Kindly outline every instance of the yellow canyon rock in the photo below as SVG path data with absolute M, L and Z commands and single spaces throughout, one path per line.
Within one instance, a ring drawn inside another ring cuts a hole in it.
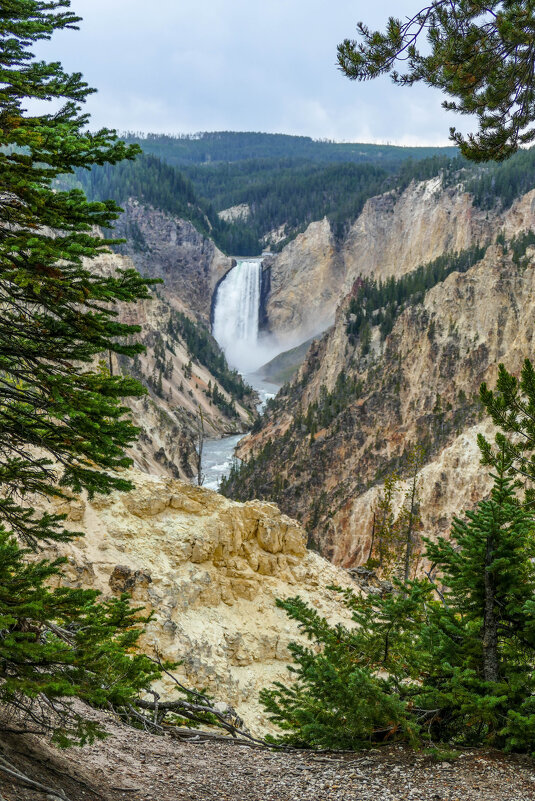
M 59 548 L 67 557 L 66 575 L 69 586 L 91 586 L 108 595 L 129 591 L 135 601 L 155 614 L 143 638 L 143 647 L 168 659 L 183 660 L 178 672 L 189 685 L 207 689 L 214 697 L 232 705 L 254 731 L 265 731 L 267 722 L 257 702 L 258 690 L 276 680 L 286 680 L 288 659 L 287 642 L 299 637 L 296 625 L 275 604 L 275 598 L 300 595 L 333 621 L 345 620 L 336 593 L 325 588 L 329 585 L 353 586 L 346 573 L 306 548 L 306 532 L 293 520 L 283 515 L 274 504 L 254 501 L 243 504 L 230 501 L 214 492 L 176 480 L 131 471 L 136 488 L 130 493 L 117 493 L 88 502 L 75 499 L 60 506 L 69 516 L 67 524 L 72 530 L 84 530 L 85 536 Z

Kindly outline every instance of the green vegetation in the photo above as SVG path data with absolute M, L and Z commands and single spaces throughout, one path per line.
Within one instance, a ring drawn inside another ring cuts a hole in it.
M 267 479 L 269 467 L 275 455 L 280 452 L 289 439 L 290 435 L 289 431 L 274 442 L 269 438 L 257 454 L 246 460 L 240 462 L 234 459 L 228 476 L 221 479 L 219 492 L 224 495 L 240 501 L 252 500 L 252 498 L 269 499 L 274 502 L 278 501 L 280 491 L 286 487 L 280 483 L 280 476 L 276 476 L 272 482 Z M 253 425 L 253 434 L 256 429 Z
M 334 424 L 338 425 L 339 418 L 350 403 L 359 398 L 362 391 L 362 384 L 341 371 L 331 393 L 322 384 L 319 400 L 312 402 L 305 413 L 299 410 L 284 434 L 273 441 L 269 439 L 256 454 L 241 462 L 235 460 L 227 477 L 222 478 L 219 491 L 224 495 L 242 501 L 254 498 L 268 499 L 279 503 L 281 497 L 281 492 L 290 486 L 290 481 L 278 474 L 271 479 L 268 467 L 275 460 L 281 463 L 286 449 L 293 438 L 302 439 L 309 437 L 312 445 L 317 432 Z M 266 413 L 273 414 L 281 401 L 281 393 L 284 394 L 288 387 L 283 387 L 277 398 L 269 400 L 266 406 Z M 260 418 L 252 428 L 253 434 L 261 429 L 262 422 Z
M 475 161 L 504 160 L 535 139 L 535 103 L 532 78 L 535 68 L 535 55 L 532 45 L 532 33 L 535 22 L 535 15 L 532 3 L 521 0 L 481 2 L 434 0 L 428 6 L 402 19 L 389 17 L 386 32 L 372 31 L 362 21 L 357 24 L 359 40 L 345 40 L 338 48 L 338 62 L 341 69 L 350 79 L 363 81 L 389 73 L 394 82 L 405 86 L 420 82 L 441 90 L 453 100 L 444 101 L 443 106 L 450 111 L 477 116 L 479 131 L 466 137 L 450 127 L 450 139 L 458 145 L 463 155 Z M 420 36 L 426 40 L 423 50 L 418 50 Z
M 527 150 L 521 150 L 502 164 L 492 164 L 469 172 L 464 183 L 465 190 L 474 195 L 474 204 L 478 207 L 484 209 L 493 209 L 497 207 L 502 210 L 508 209 L 518 197 L 535 188 L 535 147 Z
M 394 507 L 394 498 L 398 490 L 399 474 L 394 471 L 385 477 L 383 487 L 373 508 L 373 525 L 367 565 L 373 565 L 379 568 L 383 576 L 397 575 L 403 577 L 406 583 L 415 571 L 416 562 L 420 551 L 420 542 L 419 533 L 422 527 L 420 515 L 420 493 L 418 473 L 424 462 L 424 448 L 420 445 L 409 448 L 406 459 L 409 485 L 400 508 L 396 511 Z
M 308 150 L 293 143 L 294 137 L 285 137 L 271 148 L 268 134 L 265 146 L 243 151 L 263 153 L 262 157 L 246 158 L 233 147 L 245 134 L 226 135 L 221 142 L 214 133 L 205 139 L 160 137 L 154 134 L 139 139 L 146 152 L 134 162 L 122 162 L 115 166 L 97 165 L 89 172 L 83 169 L 76 170 L 77 183 L 92 200 L 112 199 L 122 205 L 131 197 L 192 222 L 203 235 L 210 236 L 226 254 L 247 256 L 260 255 L 271 231 L 282 231 L 282 239 L 273 249 L 279 250 L 311 222 L 327 216 L 337 237 L 341 237 L 360 213 L 367 199 L 390 190 L 403 191 L 412 180 L 423 181 L 442 174 L 445 187 L 458 182 L 474 195 L 474 203 L 483 209 L 507 208 L 517 197 L 535 187 L 534 151 L 521 151 L 505 164 L 477 168 L 455 154 L 452 148 L 394 149 L 399 157 L 387 161 L 373 145 L 367 158 L 343 161 L 331 157 L 327 143 L 312 143 L 321 147 L 314 158 L 305 155 Z M 199 161 L 192 155 L 203 141 L 228 145 L 229 160 Z M 219 218 L 218 212 L 245 203 L 251 212 L 248 216 L 227 222 Z M 343 154 L 345 146 L 331 143 L 335 153 Z M 183 155 L 191 147 L 191 159 Z M 137 241 L 133 230 L 132 241 Z
M 312 221 L 321 219 L 326 216 L 337 226 L 356 219 L 367 199 L 384 191 L 388 172 L 376 165 L 296 163 L 286 162 L 240 162 L 232 164 L 186 168 L 185 172 L 191 180 L 200 196 L 210 199 L 216 209 L 220 210 L 243 203 L 248 204 L 252 211 L 249 220 L 235 225 L 252 230 L 259 241 L 271 231 L 284 226 L 287 233 L 302 230 Z
M 116 165 L 95 166 L 90 171 L 77 169 L 76 176 L 88 198 L 94 200 L 109 198 L 120 204 L 132 196 L 143 202 L 192 222 L 199 231 L 208 235 L 216 219 L 212 210 L 201 208 L 192 185 L 178 170 L 173 169 L 155 157 L 140 154 L 135 161 L 123 161 Z
M 393 500 L 397 476 L 392 473 L 375 507 L 375 523 L 369 563 L 393 577 L 393 584 L 383 583 L 381 594 L 360 595 L 339 588 L 341 601 L 351 614 L 354 625 L 332 625 L 298 597 L 277 601 L 310 640 L 310 645 L 290 644 L 292 683 L 279 682 L 261 692 L 262 704 L 283 733 L 278 741 L 298 746 L 359 749 L 397 740 L 444 749 L 482 745 L 534 754 L 535 734 L 535 541 L 534 492 L 535 468 L 535 369 L 527 359 L 518 380 L 500 365 L 496 391 L 481 386 L 481 401 L 499 429 L 493 444 L 478 436 L 483 463 L 490 467 L 493 484 L 490 496 L 453 523 L 450 539 L 425 540 L 424 558 L 431 567 L 423 579 L 409 581 L 418 552 L 419 509 L 417 472 L 423 452 L 417 449 L 411 453 L 411 479 L 401 511 L 396 515 Z
M 187 164 L 206 164 L 261 160 L 295 159 L 326 163 L 333 162 L 385 164 L 390 171 L 408 158 L 418 159 L 439 156 L 454 157 L 458 152 L 455 147 L 404 147 L 356 143 L 340 143 L 314 140 L 309 137 L 249 132 L 224 131 L 171 136 L 151 133 L 144 135 L 128 132 L 123 135 L 126 141 L 137 144 L 147 153 L 154 155 L 171 165 L 181 167 Z
M 263 379 L 278 385 L 282 385 L 290 381 L 300 366 L 304 361 L 313 339 L 312 338 L 293 348 L 280 353 L 262 367 L 262 375 Z
M 342 602 L 351 611 L 355 627 L 330 624 L 298 597 L 278 602 L 312 642 L 310 647 L 294 643 L 289 646 L 295 663 L 290 668 L 295 680 L 287 686 L 280 682 L 261 692 L 261 700 L 271 719 L 284 731 L 281 741 L 299 746 L 361 749 L 377 743 L 398 740 L 470 746 L 483 744 L 511 750 L 533 752 L 535 721 L 533 701 L 535 648 L 535 556 L 534 519 L 530 510 L 517 499 L 513 480 L 508 474 L 512 464 L 502 450 L 495 460 L 494 486 L 490 498 L 453 525 L 450 541 L 427 542 L 427 559 L 441 571 L 439 585 L 433 578 L 395 584 L 393 592 L 361 597 L 348 590 L 340 590 Z
M 518 266 L 525 268 L 528 266 L 528 259 L 526 255 L 528 248 L 535 246 L 535 232 L 532 230 L 520 234 L 512 239 L 509 243 L 511 250 L 513 262 Z
M 76 178 L 89 199 L 98 201 L 108 197 L 119 204 L 123 204 L 132 197 L 156 208 L 191 222 L 201 234 L 212 237 L 218 246 L 226 253 L 245 255 L 258 255 L 261 248 L 255 233 L 246 226 L 225 222 L 219 218 L 210 202 L 199 198 L 191 182 L 175 168 L 150 155 L 141 155 L 133 162 L 122 162 L 116 165 L 96 165 L 89 171 L 82 169 L 76 170 Z M 142 241 L 138 246 L 143 247 Z
M 88 117 L 80 113 L 80 105 L 91 91 L 78 74 L 66 74 L 59 63 L 36 62 L 29 49 L 32 44 L 76 23 L 79 19 L 68 10 L 69 2 L 4 1 L 0 29 L 0 168 L 2 175 L 0 258 L 0 453 L 0 703 L 30 714 L 33 727 L 50 731 L 61 745 L 89 740 L 100 734 L 98 727 L 71 705 L 76 697 L 96 706 L 127 705 L 161 673 L 151 660 L 133 652 L 143 621 L 124 599 L 100 602 L 95 592 L 64 588 L 51 590 L 50 583 L 61 583 L 62 560 L 49 561 L 32 554 L 49 541 L 67 541 L 74 536 L 62 526 L 66 515 L 38 511 L 29 504 L 29 497 L 64 498 L 84 490 L 90 495 L 130 489 L 130 482 L 119 469 L 132 464 L 125 451 L 138 434 L 121 403 L 123 397 L 143 395 L 144 389 L 130 377 L 112 376 L 97 358 L 105 352 L 131 358 L 143 349 L 132 341 L 140 328 L 118 322 L 116 306 L 149 297 L 148 282 L 130 269 L 103 276 L 84 261 L 102 254 L 113 241 L 94 236 L 96 226 L 109 228 L 119 211 L 113 201 L 89 202 L 79 189 L 57 191 L 52 185 L 58 175 L 71 173 L 75 168 L 116 162 L 136 156 L 137 148 L 124 146 L 110 130 L 87 133 Z M 28 100 L 57 100 L 64 105 L 49 114 L 27 115 Z
M 234 163 L 183 167 L 181 171 L 156 157 L 144 154 L 132 162 L 122 162 L 117 165 L 94 166 L 91 171 L 80 169 L 76 171 L 77 183 L 92 201 L 110 198 L 121 205 L 131 196 L 154 207 L 192 222 L 201 233 L 212 238 L 223 251 L 230 254 L 257 255 L 261 252 L 265 236 L 282 226 L 286 234 L 285 242 L 313 221 L 328 217 L 336 234 L 342 235 L 348 225 L 359 215 L 366 200 L 391 188 L 403 189 L 413 180 L 424 180 L 445 171 L 452 172 L 459 161 L 442 156 L 419 160 L 407 159 L 395 174 L 378 164 L 325 164 L 288 159 L 253 161 L 239 161 Z M 220 219 L 217 212 L 238 204 L 247 204 L 252 211 L 249 217 L 229 222 Z M 64 177 L 59 186 L 70 185 Z
M 238 415 L 234 401 L 228 401 L 222 393 L 218 389 L 217 384 L 212 387 L 209 384 L 207 395 L 216 406 L 229 418 L 236 418 Z
M 348 377 L 343 369 L 338 375 L 332 392 L 327 391 L 325 384 L 321 386 L 318 400 L 311 403 L 305 414 L 297 413 L 294 420 L 294 427 L 313 437 L 321 430 L 328 427 L 350 403 L 359 398 L 362 392 L 362 383 L 352 377 Z
M 452 271 L 465 272 L 484 257 L 487 247 L 475 246 L 459 253 L 447 253 L 407 274 L 399 278 L 392 278 L 379 282 L 366 278 L 358 280 L 347 311 L 346 331 L 352 343 L 369 339 L 369 325 L 380 326 L 382 340 L 390 333 L 397 317 L 408 304 L 413 305 L 422 302 L 426 292 L 437 284 L 443 281 Z

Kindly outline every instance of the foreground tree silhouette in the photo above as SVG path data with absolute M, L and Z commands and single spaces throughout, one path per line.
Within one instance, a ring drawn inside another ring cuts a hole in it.
M 53 186 L 55 178 L 74 169 L 134 157 L 138 148 L 128 148 L 108 129 L 91 134 L 79 106 L 91 91 L 79 74 L 66 74 L 59 63 L 37 62 L 30 51 L 31 44 L 50 37 L 55 30 L 75 27 L 78 18 L 69 11 L 69 1 L 3 0 L 0 14 L 0 702 L 26 711 L 37 730 L 47 726 L 63 744 L 95 736 L 96 727 L 73 712 L 65 699 L 75 696 L 96 704 L 125 704 L 160 671 L 147 657 L 128 654 L 138 635 L 134 613 L 124 599 L 99 604 L 95 592 L 47 588 L 61 568 L 60 562 L 28 561 L 28 548 L 36 550 L 43 541 L 70 539 L 59 514 L 40 514 L 29 507 L 28 494 L 49 497 L 85 490 L 91 495 L 130 488 L 129 480 L 113 471 L 131 464 L 124 451 L 137 434 L 120 402 L 123 396 L 143 394 L 141 386 L 128 377 L 112 376 L 98 361 L 98 355 L 107 352 L 133 356 L 143 349 L 125 339 L 140 329 L 118 322 L 117 304 L 149 297 L 148 284 L 132 269 L 104 275 L 92 269 L 91 261 L 111 243 L 95 234 L 95 226 L 110 227 L 119 210 L 112 202 L 88 203 L 82 191 L 60 191 Z M 27 107 L 38 108 L 40 113 L 28 113 Z
M 419 81 L 440 89 L 455 100 L 443 102 L 444 108 L 463 114 L 476 115 L 480 131 L 465 138 L 454 128 L 450 128 L 450 137 L 459 147 L 464 156 L 474 161 L 505 160 L 520 147 L 534 141 L 535 129 L 531 125 L 535 119 L 535 7 L 529 0 L 494 0 L 490 2 L 475 0 L 435 0 L 413 16 L 404 20 L 390 17 L 385 32 L 372 31 L 361 21 L 357 26 L 359 40 L 347 39 L 338 46 L 338 62 L 341 69 L 350 79 L 367 80 L 383 74 L 390 74 L 394 82 L 403 85 L 411 85 Z M 426 38 L 424 49 L 419 49 L 419 39 Z

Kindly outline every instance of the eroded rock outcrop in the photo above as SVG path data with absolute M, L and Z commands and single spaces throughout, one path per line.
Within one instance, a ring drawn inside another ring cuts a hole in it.
M 232 705 L 249 726 L 260 732 L 267 724 L 257 702 L 259 689 L 278 679 L 287 679 L 288 642 L 299 637 L 296 625 L 275 604 L 275 598 L 300 595 L 333 621 L 345 619 L 335 592 L 325 589 L 329 585 L 353 586 L 346 573 L 305 548 L 306 533 L 295 521 L 281 514 L 276 505 L 254 501 L 244 504 L 231 502 L 214 492 L 177 481 L 130 471 L 136 488 L 130 493 L 98 497 L 90 503 L 79 499 L 58 504 L 58 510 L 68 513 L 70 529 L 85 531 L 85 536 L 60 549 L 69 558 L 65 573 L 70 586 L 95 587 L 107 595 L 130 591 L 134 600 L 155 614 L 143 638 L 143 646 L 150 652 L 158 651 L 165 658 L 184 661 L 178 672 L 192 686 L 208 689 L 216 698 Z

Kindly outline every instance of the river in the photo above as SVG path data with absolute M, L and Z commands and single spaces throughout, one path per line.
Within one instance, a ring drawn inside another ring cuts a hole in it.
M 229 473 L 234 456 L 234 450 L 244 434 L 238 434 L 223 438 L 206 440 L 203 447 L 202 470 L 204 478 L 203 486 L 217 491 L 221 479 Z M 267 401 L 275 396 L 280 387 L 276 385 L 262 380 L 258 374 L 243 374 L 243 379 L 257 391 L 260 399 L 257 409 L 261 411 Z

